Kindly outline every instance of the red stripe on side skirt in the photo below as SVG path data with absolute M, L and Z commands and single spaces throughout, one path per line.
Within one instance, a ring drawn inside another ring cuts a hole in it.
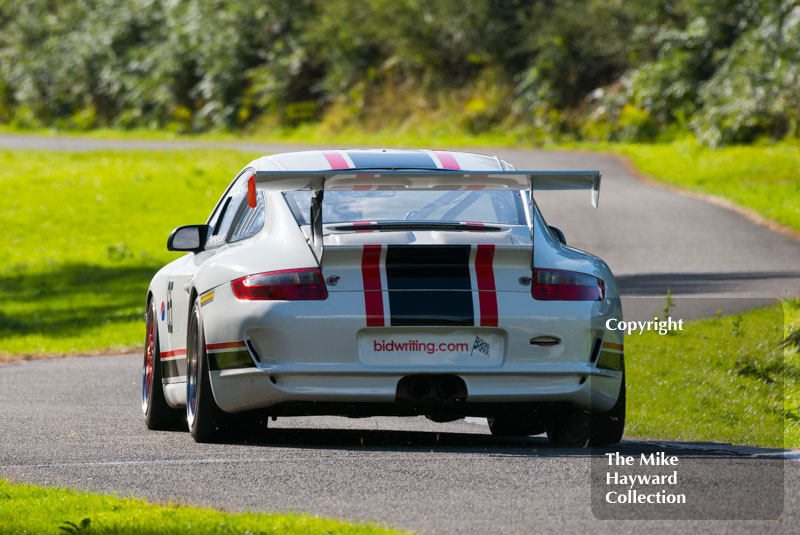
M 212 350 L 232 348 L 245 347 L 244 341 L 235 341 L 237 342 L 232 342 L 209 344 L 206 345 L 206 350 Z
M 364 289 L 364 293 L 367 327 L 384 326 L 384 317 L 380 271 L 381 245 L 365 245 L 363 249 L 362 258 L 362 274 Z
M 323 152 L 323 156 L 325 157 L 332 169 L 349 169 L 350 167 L 347 163 L 343 156 L 337 152 Z
M 175 350 L 166 352 L 162 352 L 160 355 L 161 358 L 166 358 L 174 356 L 185 355 L 186 353 L 186 349 L 177 349 L 179 350 Z
M 441 163 L 444 169 L 457 170 L 461 169 L 455 158 L 452 154 L 448 152 L 438 151 L 434 151 L 434 153 L 437 157 Z
M 491 244 L 489 245 L 478 245 L 478 249 L 475 262 L 475 266 L 477 282 L 479 292 L 480 326 L 490 326 L 494 327 L 498 326 L 498 310 L 493 269 L 493 259 L 495 250 L 495 246 Z

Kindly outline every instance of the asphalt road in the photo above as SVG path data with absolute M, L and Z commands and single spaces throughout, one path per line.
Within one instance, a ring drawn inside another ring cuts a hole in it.
M 223 444 L 197 445 L 183 432 L 149 432 L 144 428 L 139 407 L 140 356 L 123 356 L 27 362 L 0 366 L 0 475 L 26 481 L 65 485 L 238 510 L 294 510 L 361 520 L 372 520 L 426 533 L 523 533 L 584 530 L 600 533 L 704 533 L 799 532 L 799 463 L 774 457 L 777 452 L 699 444 L 672 444 L 627 440 L 612 451 L 635 456 L 661 451 L 679 458 L 678 477 L 688 500 L 686 507 L 610 508 L 599 503 L 605 472 L 603 451 L 551 448 L 543 437 L 510 440 L 494 439 L 483 425 L 466 422 L 435 424 L 422 418 L 402 419 L 287 418 L 276 421 L 267 432 L 248 433 Z M 755 224 L 728 210 L 636 181 L 615 159 L 597 155 L 533 151 L 491 151 L 524 169 L 598 169 L 604 174 L 599 211 L 590 208 L 587 193 L 540 194 L 537 199 L 549 223 L 562 228 L 572 246 L 598 254 L 610 264 L 626 297 L 624 307 L 628 318 L 658 312 L 668 287 L 679 302 L 673 315 L 687 318 L 742 309 L 777 298 L 800 295 L 800 243 Z M 0 147 L 66 150 L 196 148 L 228 147 L 255 153 L 302 149 L 297 146 L 190 142 L 146 142 L 0 136 Z M 639 520 L 597 520 L 629 516 Z M 220 192 L 229 178 L 220 177 Z
M 550 447 L 545 438 L 493 439 L 485 426 L 464 422 L 437 425 L 422 418 L 399 419 L 288 418 L 275 421 L 267 432 L 247 434 L 223 444 L 195 444 L 187 433 L 146 431 L 139 408 L 139 355 L 21 362 L 0 367 L 0 476 L 52 485 L 56 484 L 146 497 L 152 500 L 211 505 L 232 510 L 301 511 L 350 519 L 369 520 L 430 534 L 587 532 L 596 533 L 791 533 L 800 531 L 800 462 L 773 458 L 756 449 L 666 444 L 627 440 L 612 450 L 567 449 Z M 688 498 L 685 506 L 600 506 L 605 490 L 605 450 L 635 456 L 660 451 L 677 457 L 678 490 Z M 658 518 L 667 520 L 598 520 L 594 514 Z M 681 520 L 688 518 L 735 518 L 769 520 Z M 600 484 L 592 489 L 592 477 L 600 477 Z

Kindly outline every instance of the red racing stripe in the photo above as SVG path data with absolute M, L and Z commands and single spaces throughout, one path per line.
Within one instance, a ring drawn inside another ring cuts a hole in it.
M 490 244 L 488 245 L 478 245 L 478 249 L 475 261 L 475 266 L 478 289 L 480 316 L 480 326 L 498 326 L 498 310 L 493 269 L 493 261 L 495 245 Z
M 367 326 L 384 326 L 384 318 L 381 281 L 380 272 L 381 245 L 365 245 L 363 249 L 362 258 L 362 274 L 364 289 L 364 294 Z
M 323 155 L 331 166 L 331 169 L 349 169 L 350 167 L 347 163 L 343 156 L 337 152 L 330 151 L 326 152 L 323 152 Z
M 247 183 L 248 187 L 248 204 L 251 208 L 255 208 L 257 203 L 256 197 L 255 180 L 255 174 L 249 178 Z
M 174 356 L 185 355 L 186 353 L 186 349 L 179 349 L 175 350 L 166 352 L 162 352 L 160 355 L 161 358 L 166 358 Z
M 206 344 L 206 350 L 210 350 L 225 349 L 232 348 L 245 347 L 244 341 L 238 341 L 234 342 L 230 342 L 210 344 Z
M 461 169 L 455 158 L 451 153 L 442 151 L 434 151 L 434 153 L 437 157 L 441 163 L 444 169 L 457 170 Z

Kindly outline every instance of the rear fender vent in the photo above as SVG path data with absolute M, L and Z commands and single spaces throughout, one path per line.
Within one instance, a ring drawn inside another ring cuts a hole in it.
M 590 362 L 594 363 L 597 361 L 600 351 L 602 344 L 602 337 L 598 337 L 595 341 L 593 348 L 591 353 Z
M 248 340 L 250 339 L 246 340 L 247 346 L 252 356 L 256 362 L 261 363 L 261 359 L 255 348 L 250 340 Z

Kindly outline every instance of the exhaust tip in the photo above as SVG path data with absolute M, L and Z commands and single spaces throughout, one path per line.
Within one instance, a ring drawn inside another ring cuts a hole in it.
M 457 396 L 461 386 L 456 378 L 447 376 L 440 380 L 437 386 L 437 392 L 440 398 L 444 400 L 448 400 Z
M 463 379 L 455 375 L 444 375 L 433 374 L 429 375 L 415 375 L 403 377 L 398 383 L 396 397 L 397 402 L 413 403 L 413 405 L 424 406 L 452 405 L 465 402 L 467 397 L 467 387 Z
M 431 391 L 431 387 L 430 380 L 423 377 L 419 377 L 410 382 L 409 389 L 409 394 L 412 399 L 420 399 L 429 395 Z

